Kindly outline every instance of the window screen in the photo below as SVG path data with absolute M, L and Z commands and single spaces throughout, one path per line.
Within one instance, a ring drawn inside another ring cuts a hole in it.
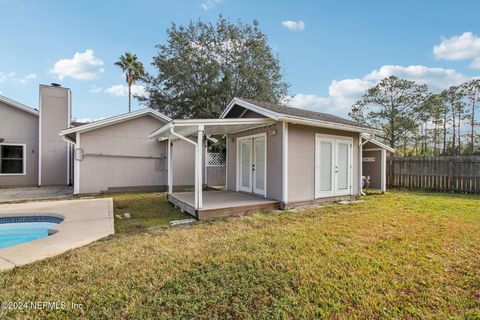
M 23 146 L 19 145 L 0 145 L 0 174 L 23 174 L 24 162 L 24 153 Z

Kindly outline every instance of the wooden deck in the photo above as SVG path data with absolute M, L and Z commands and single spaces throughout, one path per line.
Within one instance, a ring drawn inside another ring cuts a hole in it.
M 168 200 L 173 204 L 179 207 L 184 211 L 200 219 L 223 216 L 245 215 L 255 211 L 264 211 L 273 210 L 278 208 L 278 201 L 265 198 L 245 193 L 225 191 L 203 191 L 203 208 L 196 212 L 194 205 L 194 192 L 184 192 L 174 193 L 168 196 Z

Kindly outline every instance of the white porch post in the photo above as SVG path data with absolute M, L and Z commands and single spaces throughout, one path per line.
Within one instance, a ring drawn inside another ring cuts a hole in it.
M 168 187 L 168 194 L 172 194 L 173 192 L 173 175 L 172 168 L 171 145 L 171 140 L 169 139 L 167 139 L 167 161 Z
M 358 194 L 361 195 L 363 194 L 363 190 L 362 186 L 363 180 L 363 149 L 362 136 L 360 132 L 359 134 L 359 151 L 358 160 L 359 166 L 359 187 Z
M 197 179 L 197 186 L 196 190 L 197 194 L 197 209 L 201 209 L 203 206 L 203 191 L 202 193 L 203 186 L 202 173 L 203 175 L 202 164 L 203 164 L 202 157 L 204 126 L 205 125 L 199 125 L 198 127 L 197 138 L 197 145 L 196 149 L 197 157 L 197 161 L 196 165 L 197 165 L 196 171 Z
M 208 171 L 207 165 L 208 147 L 208 143 L 206 139 L 203 143 L 204 144 L 203 153 L 203 157 L 202 157 L 204 165 L 203 167 L 204 175 L 204 184 L 207 185 L 208 185 Z
M 289 172 L 288 165 L 288 159 L 289 153 L 288 148 L 289 144 L 288 135 L 288 122 L 283 121 L 285 122 L 282 122 L 282 170 L 283 168 L 282 177 L 282 197 L 283 205 L 285 206 L 288 202 L 288 176 Z
M 382 148 L 381 153 L 381 191 L 384 192 L 386 191 L 386 150 Z

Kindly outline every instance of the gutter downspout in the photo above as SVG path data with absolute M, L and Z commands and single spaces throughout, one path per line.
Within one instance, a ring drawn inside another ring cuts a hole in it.
M 67 137 L 62 135 L 62 140 L 69 144 L 73 145 L 72 146 L 76 147 L 76 142 L 75 142 L 71 139 L 67 138 Z

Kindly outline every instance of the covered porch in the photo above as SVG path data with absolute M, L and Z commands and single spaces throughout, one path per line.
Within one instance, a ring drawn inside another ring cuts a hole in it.
M 196 119 L 174 120 L 152 133 L 149 137 L 161 141 L 167 141 L 168 183 L 168 198 L 171 203 L 197 218 L 201 219 L 218 216 L 241 215 L 256 211 L 270 210 L 278 208 L 278 201 L 248 193 L 229 191 L 207 191 L 203 190 L 205 182 L 203 176 L 205 165 L 204 151 L 206 138 L 213 137 L 225 138 L 230 134 L 234 134 L 271 125 L 276 121 L 268 118 L 240 118 L 236 119 Z M 195 177 L 194 190 L 190 192 L 173 192 L 173 168 L 171 143 L 178 138 L 194 146 L 195 150 Z M 228 160 L 226 170 L 228 170 Z

